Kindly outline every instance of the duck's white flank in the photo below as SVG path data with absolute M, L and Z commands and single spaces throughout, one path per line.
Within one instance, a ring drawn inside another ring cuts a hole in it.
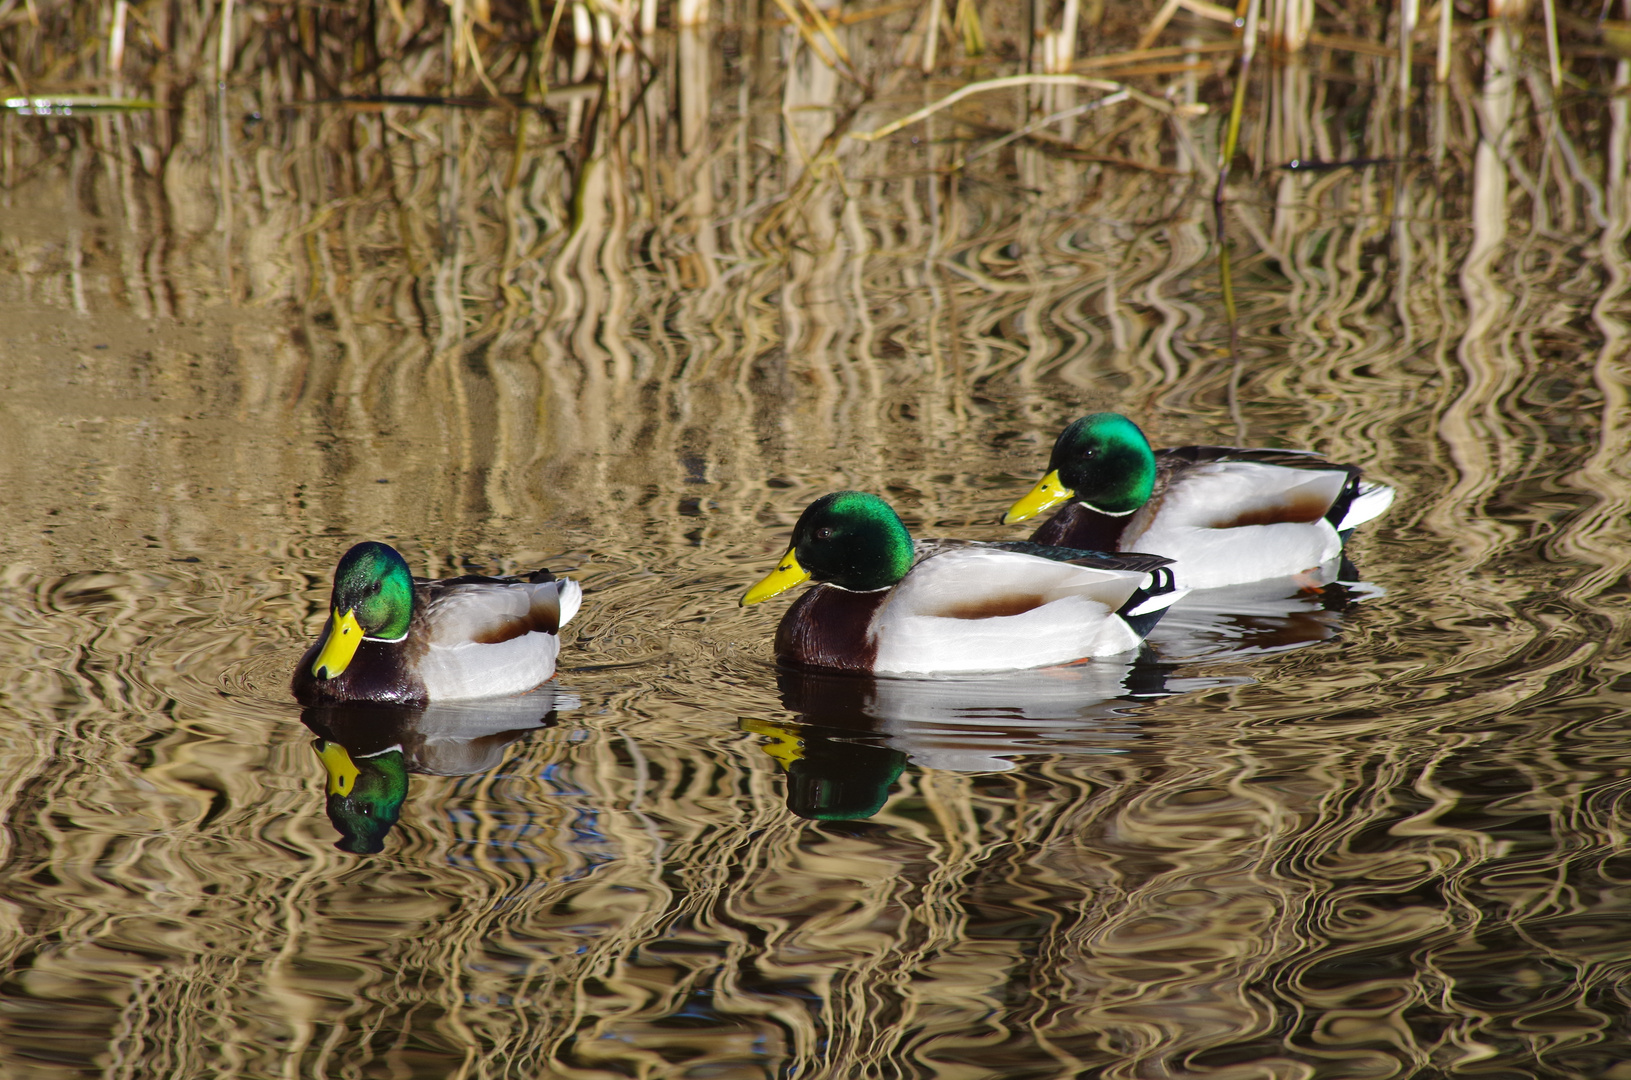
M 1182 470 L 1160 498 L 1136 513 L 1118 544 L 1123 551 L 1141 551 L 1173 558 L 1176 581 L 1185 588 L 1211 588 L 1297 574 L 1332 563 L 1341 555 L 1342 545 L 1337 529 L 1322 517 L 1340 494 L 1348 474 L 1342 470 L 1314 470 L 1247 461 L 1219 461 Z M 1374 512 L 1387 508 L 1384 502 Z
M 419 659 L 419 673 L 431 702 L 504 696 L 523 693 L 553 676 L 560 647 L 558 633 L 540 630 L 526 631 L 488 645 L 482 641 L 513 633 L 518 623 L 563 626 L 581 606 L 581 587 L 569 578 L 543 583 L 513 582 L 500 585 L 489 583 L 451 586 L 430 601 L 425 612 L 431 631 L 428 647 Z
M 874 671 L 893 674 L 998 671 L 1047 666 L 1090 657 L 1114 655 L 1137 648 L 1141 638 L 1115 613 L 1138 590 L 1152 584 L 1147 572 L 1091 568 L 1000 549 L 968 548 L 943 552 L 923 560 L 895 587 L 871 624 L 877 647 Z M 1177 591 L 1157 599 L 1169 604 L 1183 594 Z

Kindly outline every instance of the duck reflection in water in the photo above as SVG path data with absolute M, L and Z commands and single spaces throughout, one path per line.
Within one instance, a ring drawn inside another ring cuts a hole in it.
M 1139 736 L 1133 711 L 1140 702 L 1231 682 L 1227 679 L 1173 679 L 1170 665 L 1147 660 L 1101 661 L 995 676 L 922 679 L 880 678 L 783 668 L 778 678 L 784 706 L 798 715 L 796 721 L 741 720 L 741 729 L 765 737 L 762 747 L 787 776 L 787 804 L 793 813 L 811 820 L 860 820 L 880 811 L 906 765 L 963 773 L 1007 771 L 1021 755 L 1058 752 L 1115 753 Z
M 325 811 L 341 837 L 335 847 L 354 854 L 375 854 L 384 850 L 386 838 L 398 821 L 409 790 L 408 774 L 455 776 L 486 772 L 502 764 L 507 746 L 533 732 L 557 724 L 559 711 L 578 706 L 578 697 L 550 684 L 526 695 L 490 701 L 439 704 L 422 707 L 360 704 L 306 708 L 301 719 L 317 737 L 312 745 L 327 774 Z
M 1338 638 L 1346 616 L 1361 603 L 1386 594 L 1379 586 L 1358 580 L 1358 570 L 1344 558 L 1340 572 L 1271 579 L 1241 585 L 1194 590 L 1172 609 L 1146 641 L 1150 651 L 1165 661 L 1219 661 L 1244 660 L 1302 648 Z

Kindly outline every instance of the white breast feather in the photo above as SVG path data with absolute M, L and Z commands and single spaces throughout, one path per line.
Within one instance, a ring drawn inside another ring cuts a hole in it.
M 886 673 L 992 671 L 1037 667 L 1126 652 L 1139 646 L 1139 638 L 1114 612 L 1151 579 L 1147 573 L 1083 567 L 1020 553 L 989 549 L 960 549 L 933 556 L 916 566 L 880 610 L 872 625 L 878 647 L 874 670 Z
M 560 645 L 557 633 L 531 632 L 489 645 L 476 640 L 500 632 L 505 625 L 527 617 L 536 606 L 555 607 L 561 625 L 575 613 L 582 599 L 579 586 L 568 578 L 542 583 L 477 584 L 450 588 L 431 603 L 426 613 L 432 625 L 429 646 L 419 660 L 419 672 L 431 701 L 495 697 L 523 693 L 553 676 Z
M 1153 516 L 1140 510 L 1121 537 L 1120 549 L 1162 555 L 1175 560 L 1174 575 L 1183 587 L 1204 589 L 1290 575 L 1322 567 L 1339 557 L 1342 545 L 1335 529 L 1321 516 L 1342 492 L 1346 472 L 1298 469 L 1255 462 L 1217 462 L 1186 469 L 1165 492 Z M 1305 520 L 1267 524 L 1233 524 L 1255 514 L 1268 514 L 1289 509 Z

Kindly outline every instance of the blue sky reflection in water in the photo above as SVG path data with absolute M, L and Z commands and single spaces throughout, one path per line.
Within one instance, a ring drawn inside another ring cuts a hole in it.
M 501 117 L 430 110 L 234 126 L 230 240 L 215 127 L 179 123 L 157 176 L 140 162 L 158 118 L 7 118 L 15 166 L 0 214 L 0 471 L 0 1072 L 7 1076 L 1142 1077 L 1630 1076 L 1631 856 L 1627 856 L 1626 603 L 1625 156 L 1595 158 L 1594 188 L 1556 171 L 1493 176 L 1467 130 L 1449 144 L 1453 177 L 1422 164 L 1238 177 L 1232 230 L 1243 365 L 1230 363 L 1207 202 L 1192 177 L 1049 157 L 1024 144 L 947 183 L 951 134 L 844 151 L 845 184 L 811 180 L 761 145 L 785 120 L 720 82 L 715 156 L 665 150 L 640 160 L 713 185 L 647 236 L 613 214 L 625 176 L 577 172 L 601 247 L 570 231 L 563 157 L 504 189 L 510 139 Z M 873 683 L 776 672 L 768 643 L 784 603 L 736 607 L 811 497 L 841 487 L 884 492 L 916 534 L 1013 538 L 996 519 L 1036 476 L 1061 425 L 1094 408 L 1137 416 L 1157 443 L 1230 442 L 1318 449 L 1400 489 L 1399 501 L 1353 545 L 1362 587 L 1326 595 L 1249 593 L 1173 611 L 1140 659 L 991 679 Z M 335 558 L 360 537 L 391 541 L 419 574 L 569 570 L 587 589 L 556 686 L 517 702 L 415 713 L 303 715 L 287 694 L 288 670 L 320 626 Z M 400 185 L 329 191 L 343 163 L 389 161 Z M 1292 116 L 1314 84 L 1296 69 L 1270 103 Z M 1588 134 L 1623 147 L 1627 120 L 1604 105 Z M 773 210 L 770 186 L 800 193 L 798 216 Z M 1524 192 L 1549 175 L 1544 228 Z M 1337 122 L 1305 138 L 1351 140 Z

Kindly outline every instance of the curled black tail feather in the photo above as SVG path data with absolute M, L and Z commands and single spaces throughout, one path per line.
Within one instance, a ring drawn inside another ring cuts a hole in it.
M 1116 613 L 1142 638 L 1146 637 L 1155 627 L 1169 608 L 1171 604 L 1139 614 L 1131 614 L 1147 601 L 1153 598 L 1174 592 L 1177 587 L 1174 575 L 1167 565 L 1159 565 L 1149 569 L 1151 584 L 1136 591 Z M 1160 558 L 1155 556 L 1143 556 L 1147 558 Z M 1172 561 L 1163 559 L 1163 564 Z
M 1352 504 L 1361 492 L 1361 470 L 1355 466 L 1345 466 L 1349 474 L 1341 491 L 1324 516 L 1334 529 L 1340 527 Z M 1340 535 L 1344 545 L 1352 532 L 1351 528 Z

